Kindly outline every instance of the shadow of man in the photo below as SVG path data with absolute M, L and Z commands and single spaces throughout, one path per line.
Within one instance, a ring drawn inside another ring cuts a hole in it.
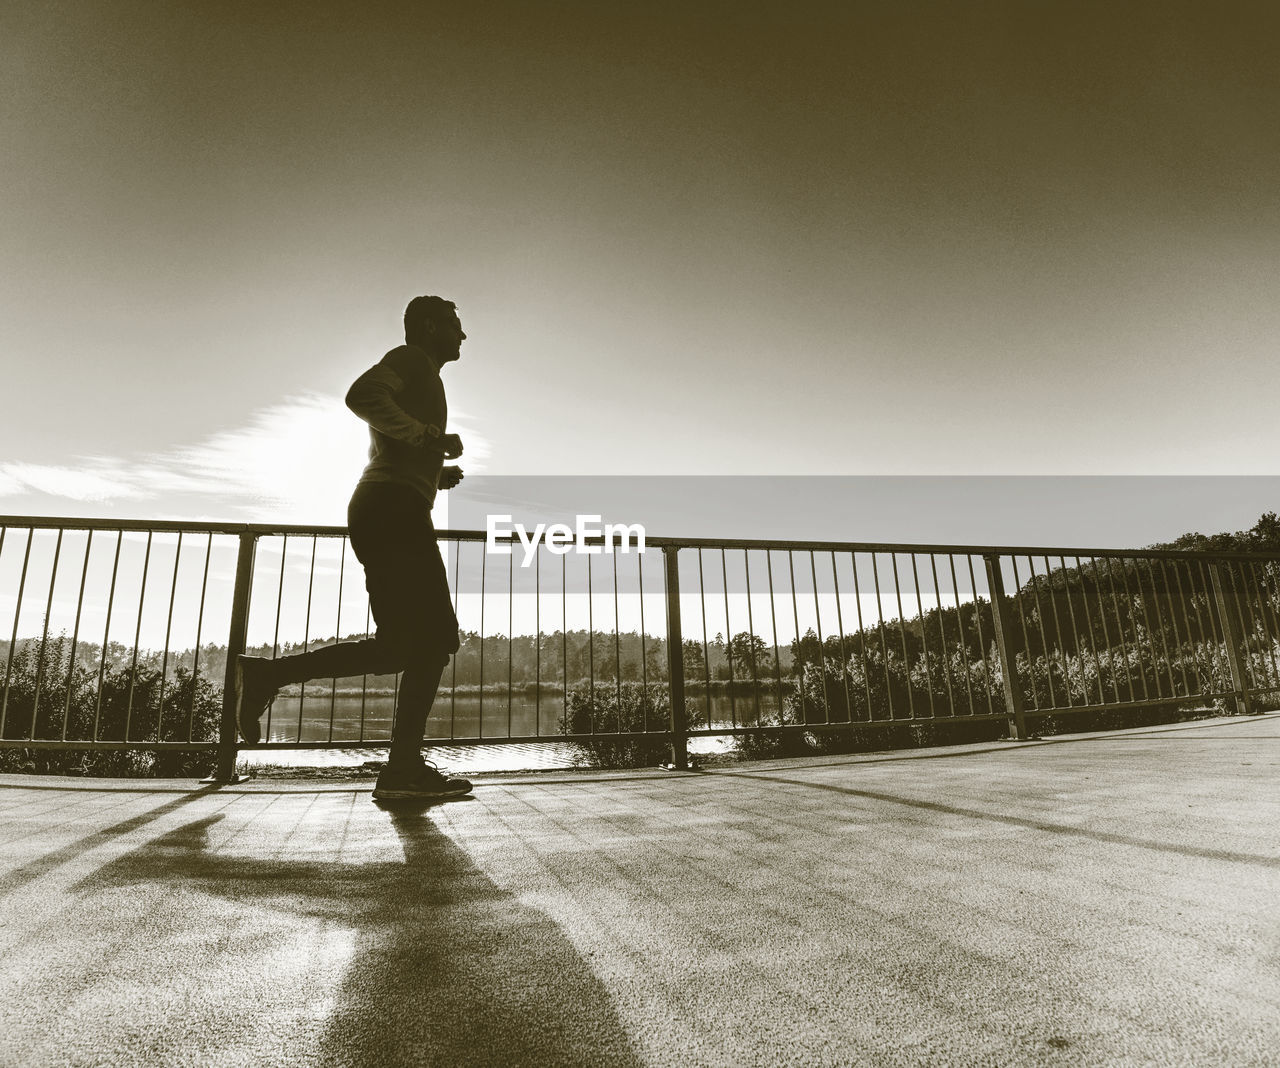
M 84 890 L 98 890 L 139 882 L 176 884 L 237 902 L 272 899 L 303 914 L 339 920 L 355 930 L 354 950 L 320 1033 L 299 1047 L 300 1060 L 356 1068 L 407 1065 L 637 1065 L 641 1063 L 601 981 L 554 922 L 490 881 L 431 819 L 428 804 L 398 805 L 383 809 L 404 850 L 404 861 L 355 864 L 237 856 L 209 851 L 209 833 L 220 815 L 187 824 L 106 865 L 85 882 Z

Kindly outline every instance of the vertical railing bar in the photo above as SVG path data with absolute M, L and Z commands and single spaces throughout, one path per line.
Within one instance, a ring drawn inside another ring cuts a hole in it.
M 736 699 L 734 691 L 735 676 L 733 666 L 732 641 L 733 637 L 728 589 L 726 552 L 723 546 L 720 551 L 722 560 L 722 580 L 726 617 L 726 654 L 729 673 L 728 688 L 731 712 L 731 725 L 736 729 L 738 725 L 736 714 Z
M 1082 704 L 1088 704 L 1086 661 L 1074 611 L 1070 574 L 1065 561 L 1065 556 L 1060 555 L 1059 559 L 1063 580 L 1063 589 L 1072 630 L 1072 645 L 1080 666 Z M 1075 704 L 1071 697 L 1070 674 L 1068 669 L 1065 679 L 1068 691 L 1068 704 Z M 1050 562 L 1047 554 L 1045 560 L 1046 572 L 1050 572 Z M 1055 620 L 1060 627 L 1060 618 L 1055 604 Z M 1064 663 L 1069 669 L 1070 657 L 1064 656 Z M 1052 588 L 1050 584 L 1050 595 L 1052 598 Z
M 823 723 L 829 723 L 831 719 L 830 714 L 830 699 L 825 660 L 825 640 L 821 623 L 820 603 L 816 575 L 816 563 L 814 551 L 809 549 L 811 568 L 811 579 L 814 587 L 815 609 L 815 615 L 818 643 L 818 668 L 822 682 L 824 706 L 823 713 Z
M 1088 703 L 1086 664 L 1074 610 L 1071 580 L 1064 556 L 1059 556 L 1063 585 L 1063 591 L 1067 604 L 1068 614 L 1072 629 L 1072 649 L 1080 665 L 1082 705 Z M 1063 657 L 1064 669 L 1064 683 L 1067 687 L 1068 707 L 1074 704 L 1071 689 L 1070 667 L 1071 656 L 1064 651 Z M 1051 580 L 1048 585 L 1050 598 L 1053 605 L 1055 624 L 1058 628 L 1060 645 L 1066 645 L 1061 630 L 1061 620 L 1054 597 Z M 1051 564 L 1048 555 L 1044 557 L 1047 576 L 1051 572 Z
M 703 561 L 703 551 L 701 547 L 697 548 L 700 594 L 700 606 L 702 621 L 704 669 L 705 685 L 704 698 L 706 703 L 707 721 L 707 728 L 713 727 L 710 663 L 709 648 L 709 636 L 706 617 L 705 579 Z
M 1259 672 L 1255 669 L 1249 645 L 1248 637 L 1254 629 L 1247 624 L 1242 604 L 1247 595 L 1244 589 L 1243 564 L 1238 568 L 1230 561 L 1224 563 L 1230 577 L 1235 613 L 1239 621 L 1239 630 L 1242 660 L 1246 673 L 1247 683 L 1250 688 L 1257 688 L 1260 684 Z
M 1046 595 L 1050 603 L 1058 644 L 1058 650 L 1062 658 L 1063 684 L 1066 688 L 1066 698 L 1068 708 L 1074 704 L 1071 693 L 1069 666 L 1070 660 L 1065 648 L 1066 643 L 1062 630 L 1060 615 L 1052 584 L 1050 559 L 1047 554 L 1043 557 L 1045 569 L 1045 581 Z M 1064 568 L 1063 587 L 1070 609 L 1070 593 L 1068 581 Z
M 164 700 L 167 678 L 167 663 L 171 638 L 171 632 L 173 616 L 176 600 L 176 590 L 183 538 L 183 532 L 179 531 L 176 545 L 173 575 L 170 600 L 166 625 L 165 643 L 163 652 L 157 722 L 156 741 L 162 741 L 162 728 L 164 709 Z
M 890 553 L 894 584 L 895 598 L 899 614 L 898 618 L 900 635 L 902 641 L 910 718 L 914 720 L 917 716 L 914 701 L 914 682 L 912 676 L 912 659 L 908 647 L 905 613 L 902 606 L 901 591 L 901 581 L 897 565 L 897 552 Z
M 1196 567 L 1192 568 L 1192 561 L 1183 561 L 1187 578 L 1188 628 L 1190 624 L 1190 613 L 1196 613 L 1196 638 L 1192 638 L 1192 664 L 1202 691 L 1220 689 L 1213 680 L 1213 659 L 1208 652 L 1208 645 L 1214 640 L 1212 620 L 1207 625 L 1203 614 L 1210 609 L 1210 601 L 1213 591 L 1204 572 L 1204 562 L 1200 560 L 1194 561 Z M 1202 652 L 1207 660 L 1202 667 L 1201 658 Z M 1199 576 L 1197 593 L 1197 571 Z
M 15 602 L 13 636 L 9 645 L 6 663 L 3 700 L 0 704 L 0 737 L 3 737 L 3 729 L 7 707 L 11 669 L 16 650 L 16 635 L 23 596 L 23 587 L 25 580 L 26 563 L 24 559 L 23 577 L 20 582 L 17 598 Z M 7 535 L 8 526 L 0 526 L 0 555 L 2 555 L 4 543 Z M 29 555 L 30 545 L 34 534 L 34 530 L 28 530 L 27 552 Z
M 1115 667 L 1114 649 L 1111 642 L 1108 626 L 1102 583 L 1102 570 L 1097 557 L 1090 557 L 1099 607 L 1103 639 L 1108 656 L 1108 662 L 1111 667 L 1113 696 L 1116 703 L 1121 703 L 1118 672 Z M 1123 628 L 1119 621 L 1118 604 L 1115 608 L 1115 616 L 1121 639 L 1123 642 Z M 1113 604 L 1115 600 L 1113 583 L 1111 583 Z M 1126 679 L 1127 677 L 1127 656 L 1126 658 Z
M 589 674 L 588 679 L 589 691 L 590 733 L 595 734 L 597 730 L 595 714 L 596 710 L 594 694 L 594 605 L 592 557 L 590 553 L 586 557 L 587 583 L 587 600 L 588 618 L 587 637 Z
M 25 548 L 14 614 L 14 620 L 6 667 L 3 702 L 0 702 L 0 737 L 4 737 L 4 729 L 7 717 L 7 706 L 10 690 L 12 664 L 16 653 L 17 635 L 25 591 L 25 582 L 28 571 L 30 553 L 34 539 L 35 527 L 28 528 L 28 536 Z
M 936 554 L 931 552 L 929 554 L 931 572 L 934 583 L 935 597 L 937 605 L 939 628 L 941 641 L 940 646 L 941 668 L 946 686 L 949 704 L 949 712 L 951 716 L 956 716 L 956 708 L 953 687 L 946 657 L 946 639 L 944 621 L 945 613 L 941 599 L 941 594 L 936 563 Z M 957 621 L 959 616 L 959 607 L 957 594 Z
M 567 652 L 568 647 L 567 610 L 567 554 L 561 554 L 562 566 L 562 664 L 564 717 L 568 717 L 568 680 L 567 671 L 568 667 Z
M 1276 625 L 1276 631 L 1275 636 L 1268 635 L 1269 647 L 1274 657 L 1277 637 L 1280 637 L 1280 613 L 1277 609 L 1276 600 L 1272 594 L 1276 569 L 1280 562 L 1274 559 L 1260 565 L 1262 572 L 1262 583 L 1260 589 L 1260 595 L 1265 601 L 1266 605 L 1270 612 L 1270 618 Z
M 846 701 L 846 719 L 852 723 L 852 704 L 848 687 L 847 656 L 845 644 L 845 634 L 843 630 L 842 613 L 835 552 L 830 553 L 832 567 L 833 585 L 838 625 L 842 680 Z
M 345 558 L 348 538 L 344 535 L 340 540 L 340 561 L 335 622 L 334 644 L 342 642 L 341 627 L 341 616 L 345 577 Z M 328 744 L 333 741 L 336 710 L 337 677 L 333 676 L 331 680 L 331 699 L 329 717 Z
M 1075 619 L 1075 603 L 1071 588 L 1070 572 L 1066 566 L 1066 556 L 1060 556 L 1057 560 L 1062 566 L 1062 588 L 1066 593 L 1066 609 L 1071 615 L 1071 639 L 1075 644 L 1075 651 L 1080 659 L 1080 703 L 1089 704 L 1088 661 L 1084 655 L 1090 637 L 1086 634 L 1084 639 L 1080 638 L 1080 628 Z M 1075 557 L 1075 578 L 1080 580 L 1080 600 L 1084 613 L 1085 629 L 1089 628 L 1089 599 L 1084 587 L 1084 577 L 1080 572 L 1080 557 Z M 1102 670 L 1098 667 L 1098 696 L 1102 694 Z
M 279 653 L 279 634 L 282 609 L 282 597 L 287 558 L 287 546 L 289 534 L 285 533 L 282 538 L 281 547 L 280 570 L 278 589 L 275 625 L 273 637 L 273 646 L 272 659 L 276 658 Z M 267 707 L 265 729 L 263 735 L 263 740 L 269 742 L 272 734 L 272 719 L 274 708 L 275 697 L 273 696 Z
M 614 629 L 615 645 L 615 678 L 617 701 L 617 728 L 620 733 L 623 729 L 622 711 L 623 705 L 621 683 L 620 634 L 619 599 L 617 572 L 617 561 L 618 553 L 611 552 L 613 579 L 615 615 Z M 608 546 L 612 550 L 612 539 Z
M 303 656 L 309 651 L 309 627 L 313 598 L 315 566 L 317 552 L 318 536 L 312 535 L 312 549 L 308 581 L 308 593 L 304 621 L 304 631 Z M 301 742 L 303 729 L 306 680 L 300 684 L 298 724 L 296 739 Z
M 1203 623 L 1194 594 L 1194 583 L 1189 561 L 1174 561 L 1173 568 L 1179 591 L 1179 597 L 1188 636 L 1188 653 L 1191 658 L 1196 684 L 1196 693 L 1204 692 L 1196 635 L 1198 631 L 1201 645 L 1204 639 Z M 1184 586 L 1179 563 L 1183 565 L 1187 580 Z M 1196 615 L 1196 624 L 1194 633 L 1191 618 L 1192 610 Z M 1193 692 L 1188 683 L 1188 696 Z M 1184 677 L 1186 673 L 1186 662 L 1184 657 Z M 1189 597 L 1187 590 L 1192 591 Z
M 992 670 L 994 660 L 988 661 L 988 648 L 982 628 L 981 613 L 978 604 L 976 577 L 973 562 L 973 554 L 966 554 L 966 558 L 970 575 L 974 599 L 974 613 L 984 671 L 984 685 L 989 713 L 994 713 L 994 706 L 991 683 L 993 675 Z M 989 587 L 989 600 L 993 596 Z
M 927 646 L 927 624 L 923 607 L 923 598 L 918 576 L 917 555 L 914 551 L 910 555 L 913 580 L 917 602 L 918 615 L 921 625 L 921 634 L 922 650 L 926 673 L 926 684 L 928 688 L 930 718 L 936 718 L 936 707 L 935 688 L 932 677 L 931 662 Z
M 52 564 L 46 610 L 43 623 L 41 643 L 37 661 L 36 678 L 33 697 L 30 738 L 35 739 L 39 701 L 44 675 L 44 664 L 47 647 L 48 630 L 54 596 L 62 542 L 65 531 L 59 527 L 56 538 L 54 558 Z
M 1213 646 L 1212 654 L 1206 647 L 1206 653 L 1209 657 L 1213 689 L 1225 688 L 1218 680 L 1218 649 L 1221 644 L 1225 656 L 1226 649 L 1225 644 L 1227 639 L 1217 607 L 1215 586 L 1213 585 L 1212 564 L 1206 567 L 1206 562 L 1202 559 L 1196 562 L 1200 575 L 1201 585 L 1204 592 L 1204 613 L 1208 621 L 1208 640 Z
M 509 557 L 508 596 L 508 678 L 507 682 L 508 696 L 508 724 L 507 737 L 512 737 L 513 699 L 514 623 L 514 554 L 514 547 Z
M 368 674 L 364 673 L 361 680 L 361 695 L 359 739 L 362 743 L 366 740 L 366 721 Z M 366 611 L 366 625 L 364 633 L 365 641 L 370 637 L 371 611 L 371 603 L 367 602 Z
M 150 555 L 154 531 L 148 530 L 141 583 L 138 612 L 131 670 L 130 684 L 127 703 L 124 741 L 130 741 L 131 716 L 137 677 L 137 667 L 139 655 L 140 639 Z
M 1267 658 L 1271 660 L 1272 670 L 1269 677 L 1273 680 L 1280 680 L 1280 666 L 1276 662 L 1275 642 L 1272 636 L 1273 624 L 1276 619 L 1273 606 L 1269 603 L 1265 569 L 1259 576 L 1259 565 L 1253 561 L 1248 561 L 1258 606 L 1258 618 L 1261 630 L 1261 639 L 1266 644 Z M 1267 613 L 1270 607 L 1272 613 Z
M 1170 694 L 1174 697 L 1177 693 L 1176 683 L 1173 673 L 1173 662 L 1170 656 L 1160 594 L 1155 581 L 1155 562 L 1148 558 L 1147 563 L 1148 576 L 1152 586 L 1153 604 L 1158 627 L 1160 634 L 1161 646 L 1165 656 L 1166 668 L 1170 684 Z M 1165 595 L 1170 597 L 1170 614 L 1176 643 L 1178 639 L 1176 619 L 1173 615 L 1172 599 L 1167 585 L 1167 573 L 1165 573 Z
M 756 636 L 754 630 L 753 611 L 751 603 L 750 576 L 750 560 L 749 549 L 743 548 L 744 568 L 744 583 L 748 621 L 749 647 L 755 714 L 755 726 L 760 724 L 760 701 L 757 656 L 755 644 Z
M 94 533 L 94 529 L 90 528 L 87 534 L 84 561 L 77 602 L 77 606 L 70 652 L 67 678 L 65 686 L 66 695 L 63 714 L 63 726 L 61 740 L 65 742 L 68 736 L 70 708 L 74 681 L 75 661 L 78 644 L 78 633 L 81 620 L 85 589 Z M 2 538 L 0 538 L 0 552 L 2 552 Z
M 457 681 L 458 653 L 451 656 L 450 731 L 450 739 L 456 738 Z M 453 607 L 456 619 L 460 610 L 460 560 L 462 549 L 462 542 L 456 540 L 452 542 L 454 557 Z
M 1154 567 L 1159 563 L 1164 590 L 1169 603 L 1169 623 L 1173 630 L 1175 642 L 1175 651 L 1178 655 L 1183 673 L 1184 695 L 1189 695 L 1190 689 L 1187 683 L 1185 664 L 1185 659 L 1182 655 L 1182 638 L 1178 628 L 1177 613 L 1173 597 L 1173 588 L 1169 579 L 1169 571 L 1163 559 L 1157 561 L 1149 560 L 1148 565 L 1154 588 Z M 1157 618 L 1161 620 L 1162 640 L 1165 650 L 1169 673 L 1172 695 L 1177 695 L 1176 681 L 1173 675 L 1174 658 L 1169 654 L 1167 640 L 1164 634 L 1163 608 L 1157 595 Z M 1176 561 L 1173 569 L 1176 577 Z
M 540 709 L 541 681 L 540 667 L 541 659 L 542 636 L 540 618 L 540 602 L 541 598 L 540 575 L 540 563 L 542 556 L 542 550 L 540 545 L 535 554 L 535 594 L 534 598 L 535 616 L 535 735 L 541 736 L 541 713 Z
M 1275 633 L 1268 635 L 1268 644 L 1274 657 L 1276 651 L 1275 647 L 1280 634 L 1280 613 L 1277 609 L 1276 600 L 1272 594 L 1276 569 L 1280 562 L 1273 559 L 1259 565 L 1261 569 L 1261 582 L 1259 593 L 1270 613 L 1269 618 L 1275 626 Z
M 0 525 L 0 559 L 3 559 L 3 549 L 7 534 L 8 527 L 4 525 Z M 12 644 L 10 647 L 10 657 L 12 654 Z M 16 613 L 18 606 L 16 603 L 15 608 L 15 613 Z
M 253 581 L 259 535 L 244 529 L 237 537 L 237 553 L 227 633 L 226 656 L 219 721 L 217 755 L 213 773 L 203 781 L 227 783 L 238 781 L 236 764 L 239 751 L 236 697 L 237 657 L 247 650 L 247 630 L 251 608 Z
M 1137 600 L 1142 604 L 1143 619 L 1146 626 L 1151 653 L 1152 677 L 1155 683 L 1157 698 L 1163 697 L 1158 661 L 1157 638 L 1156 632 L 1151 623 L 1150 603 L 1142 582 L 1142 558 L 1134 556 L 1133 560 L 1134 568 L 1134 584 L 1138 592 Z M 1156 595 L 1153 575 L 1152 580 L 1152 598 Z M 1174 690 L 1170 673 L 1171 695 Z M 1157 611 L 1157 623 L 1160 617 Z
M 1109 557 L 1101 557 L 1102 561 L 1106 566 L 1107 573 L 1119 636 L 1121 646 L 1127 686 L 1130 701 L 1135 700 L 1136 695 L 1132 680 L 1124 631 L 1124 619 L 1120 613 L 1119 602 L 1114 575 Z M 1117 701 L 1120 701 L 1117 689 Z
M 1137 639 L 1137 630 L 1138 622 L 1134 615 L 1134 596 L 1130 588 L 1128 573 L 1129 569 L 1125 565 L 1122 557 L 1120 569 L 1127 609 L 1134 631 L 1135 657 L 1138 663 L 1143 686 L 1143 694 L 1144 700 L 1150 699 L 1150 689 L 1147 682 L 1145 666 L 1141 660 L 1141 644 Z M 1151 629 L 1148 619 L 1147 624 L 1148 639 L 1152 647 L 1152 664 L 1154 676 L 1154 643 L 1150 637 Z M 1133 558 L 1135 577 L 1138 569 L 1137 558 Z
M 1034 709 L 1041 709 L 1035 676 L 1035 658 L 1033 654 L 1033 645 L 1030 640 L 1030 632 L 1027 623 L 1022 591 L 1022 584 L 1017 565 L 1017 556 L 1011 554 L 1009 558 L 1014 579 L 1015 590 L 1013 595 L 1017 605 L 1023 636 L 1028 668 L 1028 678 L 1030 685 Z M 1016 651 L 1013 651 L 1011 663 L 1007 666 L 1012 673 L 1016 667 Z
M 777 633 L 775 600 L 771 561 L 772 550 L 765 548 L 770 607 L 771 623 L 773 641 L 776 685 L 776 698 L 780 725 L 784 720 L 784 701 L 782 689 L 780 663 L 780 656 Z
M 860 603 L 860 586 L 856 564 L 856 552 L 850 550 L 851 565 L 854 583 L 855 606 L 858 622 L 859 646 L 860 656 L 863 672 L 863 687 L 866 700 L 868 716 L 868 722 L 874 719 L 874 714 L 871 701 L 871 689 L 869 665 L 866 651 L 867 635 Z M 850 708 L 850 719 L 853 712 Z
M 637 556 L 639 600 L 640 636 L 642 685 L 641 698 L 641 706 L 643 729 L 647 733 L 650 729 L 647 672 L 647 641 L 645 632 L 643 566 L 643 552 L 639 552 Z
M 108 651 L 110 625 L 114 602 L 114 595 L 117 581 L 118 567 L 124 531 L 120 530 L 117 537 L 108 601 L 105 618 L 104 635 L 101 652 L 100 665 L 95 702 L 95 718 L 92 739 L 95 743 L 98 739 L 104 680 Z M 4 719 L 0 717 L 0 727 Z
M 880 585 L 878 579 L 878 566 L 874 550 L 870 555 L 873 572 L 873 579 L 877 609 L 877 624 L 881 639 L 886 688 L 886 697 L 890 721 L 896 719 L 889 668 L 889 654 L 884 625 L 882 599 Z M 908 673 L 908 692 L 910 690 Z
M 202 632 L 203 616 L 206 600 L 208 577 L 213 533 L 211 530 L 207 535 L 205 560 L 203 564 L 201 590 L 195 636 L 191 682 L 192 694 L 189 710 L 187 741 L 192 741 L 194 733 L 194 718 L 199 678 L 198 674 Z
M 685 705 L 683 651 L 679 578 L 678 546 L 669 545 L 663 548 L 664 572 L 664 586 L 666 595 L 668 664 L 670 707 L 669 732 L 671 748 L 671 767 L 684 770 L 688 765 L 687 733 L 688 723 Z
M 1081 585 L 1082 609 L 1084 616 L 1084 643 L 1093 657 L 1098 686 L 1098 703 L 1105 704 L 1105 699 L 1102 680 L 1102 667 L 1093 634 L 1092 620 L 1089 609 L 1087 584 L 1084 566 L 1080 557 L 1074 556 L 1075 569 Z M 1093 580 L 1097 584 L 1096 566 L 1093 571 Z M 1065 557 L 1061 557 L 1064 568 L 1066 568 Z M 1088 694 L 1086 690 L 1086 704 Z
M 1244 572 L 1249 563 L 1243 560 L 1238 562 L 1238 567 L 1232 566 L 1232 583 L 1234 599 L 1241 621 L 1241 651 L 1248 670 L 1250 687 L 1261 687 L 1268 681 L 1265 661 L 1259 648 L 1256 657 L 1252 645 L 1257 641 L 1258 629 L 1256 618 L 1249 596 L 1249 591 Z M 1238 584 L 1235 578 L 1239 575 Z
M 239 751 L 236 697 L 237 658 L 247 650 L 247 630 L 251 608 L 253 581 L 259 535 L 245 529 L 237 537 L 237 553 L 227 634 L 226 657 L 218 732 L 218 743 L 215 767 L 211 776 L 203 781 L 228 783 L 238 781 L 236 766 Z
M 797 678 L 797 689 L 800 705 L 800 723 L 808 723 L 808 715 L 805 703 L 803 671 L 803 652 L 802 637 L 799 630 L 798 609 L 798 593 L 795 581 L 793 550 L 787 550 L 790 580 L 791 596 L 793 606 L 793 619 L 796 635 L 796 655 L 793 669 L 799 664 L 800 672 Z
M 984 560 L 991 600 L 995 638 L 1002 663 L 1002 677 L 1008 734 L 1010 740 L 1022 740 L 1026 738 L 1024 695 L 1016 669 L 1016 653 L 1012 650 L 1010 641 L 1012 626 L 1008 617 L 1002 567 L 999 553 L 984 554 Z M 1013 568 L 1016 583 L 1018 579 L 1015 564 Z
M 1053 683 L 1053 661 L 1045 627 L 1045 618 L 1039 592 L 1039 585 L 1034 567 L 1034 556 L 1027 554 L 1029 574 L 1028 586 L 1030 586 L 1042 641 L 1046 678 L 1050 707 L 1057 707 L 1057 703 Z
M 479 691 L 477 736 L 482 738 L 484 734 L 483 709 L 485 682 L 484 668 L 485 650 L 485 620 L 487 565 L 487 550 L 483 544 L 480 548 L 481 558 L 479 658 Z
M 1214 592 L 1215 606 L 1220 617 L 1221 627 L 1225 641 L 1225 653 L 1228 661 L 1235 706 L 1238 713 L 1249 714 L 1253 709 L 1249 669 L 1242 657 L 1247 652 L 1238 605 L 1234 613 L 1229 602 L 1237 598 L 1234 580 L 1230 594 L 1226 589 L 1222 576 L 1222 569 L 1230 565 L 1230 561 L 1210 560 L 1209 566 Z
M 965 675 L 966 691 L 968 702 L 969 714 L 973 716 L 976 712 L 972 688 L 972 681 L 963 623 L 963 613 L 954 557 L 954 553 L 948 553 L 949 570 L 953 583 L 953 590 L 956 601 L 957 623 L 958 634 L 957 645 Z M 976 588 L 973 592 L 974 611 L 975 621 L 978 615 Z
M 1271 647 L 1270 631 L 1271 625 L 1266 615 L 1266 604 L 1262 598 L 1257 568 L 1252 560 L 1240 561 L 1240 577 L 1245 597 L 1249 596 L 1249 587 L 1259 594 L 1249 603 L 1249 617 L 1254 623 L 1249 629 L 1258 638 L 1258 663 L 1261 667 L 1268 683 L 1275 677 L 1275 657 Z M 1246 566 L 1249 570 L 1249 581 L 1245 584 L 1243 572 Z M 1257 612 L 1253 611 L 1253 600 L 1257 600 Z M 1263 653 L 1262 644 L 1267 646 L 1267 651 Z M 1269 658 L 1272 665 L 1266 665 Z

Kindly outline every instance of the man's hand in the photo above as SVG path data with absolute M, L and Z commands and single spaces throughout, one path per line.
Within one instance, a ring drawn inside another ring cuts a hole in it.
M 462 470 L 456 465 L 442 467 L 437 489 L 444 490 L 449 490 L 457 486 L 464 477 Z
M 446 459 L 454 459 L 462 455 L 463 451 L 463 446 L 460 438 L 458 434 L 446 434 L 438 439 L 439 445 Z

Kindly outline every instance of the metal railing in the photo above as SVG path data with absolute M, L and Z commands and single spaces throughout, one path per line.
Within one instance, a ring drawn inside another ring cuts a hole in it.
M 463 636 L 427 722 L 427 744 L 553 741 L 669 748 L 674 765 L 685 766 L 689 737 L 1004 720 L 1011 738 L 1027 737 L 1027 720 L 1075 713 L 1219 701 L 1246 713 L 1280 690 L 1280 554 L 649 538 L 643 555 L 595 543 L 599 555 L 559 554 L 540 546 L 527 566 L 488 551 L 482 531 L 439 532 Z M 112 521 L 0 516 L 0 629 L 1 686 L 0 747 L 210 752 L 223 779 L 232 776 L 238 750 L 232 691 L 234 657 L 244 651 L 272 657 L 369 634 L 371 621 L 361 574 L 342 528 Z M 389 745 L 398 678 L 324 679 L 283 690 L 268 713 L 261 748 L 346 748 Z

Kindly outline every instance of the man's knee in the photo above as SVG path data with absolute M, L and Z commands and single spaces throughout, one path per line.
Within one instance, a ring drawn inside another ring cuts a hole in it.
M 398 672 L 410 667 L 421 665 L 441 666 L 449 664 L 449 656 L 431 636 L 411 630 L 402 630 L 385 631 L 380 629 L 376 635 L 380 666 L 379 674 Z

